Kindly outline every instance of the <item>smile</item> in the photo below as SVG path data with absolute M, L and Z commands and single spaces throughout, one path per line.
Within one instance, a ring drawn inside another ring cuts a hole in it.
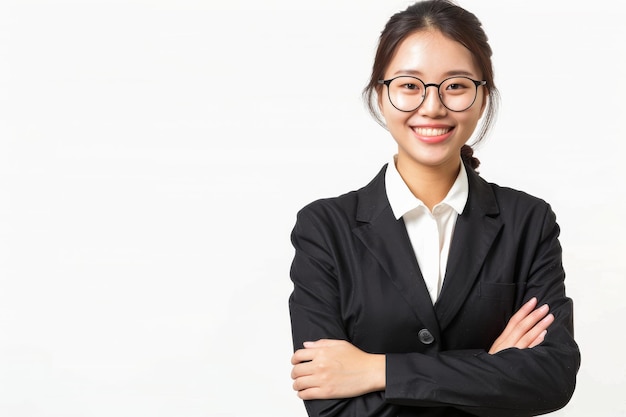
M 452 128 L 432 128 L 414 127 L 413 130 L 415 133 L 421 136 L 431 137 L 444 135 L 444 134 L 448 133 L 451 129 Z

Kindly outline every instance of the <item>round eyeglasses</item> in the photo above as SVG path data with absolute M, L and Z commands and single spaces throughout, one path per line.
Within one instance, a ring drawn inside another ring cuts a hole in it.
M 405 112 L 411 112 L 417 109 L 423 103 L 426 96 L 426 89 L 429 87 L 436 87 L 442 104 L 449 110 L 455 112 L 461 112 L 470 108 L 475 102 L 477 95 L 478 86 L 486 85 L 486 81 L 478 81 L 467 77 L 461 76 L 451 77 L 444 80 L 439 84 L 432 83 L 426 84 L 418 78 L 411 76 L 400 76 L 385 80 L 378 80 L 378 84 L 383 84 L 387 86 L 389 100 L 394 107 L 399 110 Z

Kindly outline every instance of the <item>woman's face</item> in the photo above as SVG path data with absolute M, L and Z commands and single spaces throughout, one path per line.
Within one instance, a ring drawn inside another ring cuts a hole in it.
M 483 86 L 478 87 L 476 100 L 470 108 L 461 112 L 453 112 L 446 108 L 439 99 L 437 87 L 427 87 L 425 101 L 413 112 L 403 112 L 392 106 L 387 93 L 388 86 L 383 86 L 379 95 L 379 105 L 387 127 L 398 145 L 398 168 L 423 168 L 427 167 L 457 169 L 460 159 L 460 149 L 468 140 L 475 129 L 487 102 Z M 433 83 L 437 84 L 452 76 L 465 76 L 475 80 L 482 80 L 482 75 L 474 61 L 471 52 L 461 44 L 446 37 L 438 31 L 428 30 L 411 34 L 400 43 L 385 73 L 385 80 L 401 75 L 415 76 L 426 84 Z

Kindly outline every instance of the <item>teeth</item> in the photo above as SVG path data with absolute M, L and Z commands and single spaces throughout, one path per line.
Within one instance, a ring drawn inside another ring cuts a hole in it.
M 448 132 L 450 128 L 414 128 L 414 131 L 418 134 L 422 136 L 439 136 L 444 134 Z

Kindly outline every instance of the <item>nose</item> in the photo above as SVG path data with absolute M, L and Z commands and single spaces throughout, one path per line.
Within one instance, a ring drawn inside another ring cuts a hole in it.
M 439 91 L 438 86 L 433 84 L 425 85 L 424 99 L 418 110 L 421 115 L 432 117 L 442 116 L 446 114 L 446 109 L 443 105 L 439 95 Z M 434 87 L 429 90 L 428 91 L 428 87 Z

